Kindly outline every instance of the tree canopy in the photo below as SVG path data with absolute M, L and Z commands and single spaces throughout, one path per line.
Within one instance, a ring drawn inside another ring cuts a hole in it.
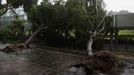
M 75 48 L 88 48 L 88 50 L 92 51 L 92 45 L 94 41 L 99 38 L 100 40 L 100 35 L 104 35 L 108 33 L 109 27 L 110 29 L 111 18 L 106 16 L 105 4 L 104 4 L 103 0 L 60 0 L 52 0 L 54 1 L 47 0 L 43 0 L 40 5 L 37 5 L 37 1 L 39 0 L 7 0 L 7 3 L 3 4 L 1 2 L 0 7 L 0 16 L 8 10 L 11 9 L 11 10 L 19 7 L 22 6 L 27 14 L 28 18 L 28 19 L 32 24 L 32 34 L 27 43 L 36 36 L 38 40 L 45 41 L 46 44 L 55 46 L 65 46 Z M 88 47 L 87 45 L 88 43 Z
M 15 9 L 19 7 L 23 7 L 26 13 L 27 12 L 31 9 L 32 6 L 37 4 L 38 0 L 0 0 L 0 16 L 4 14 L 9 10 L 11 10 Z M 5 1 L 5 2 L 4 3 L 4 1 Z
M 70 40 L 76 43 L 72 43 L 74 44 L 78 43 L 81 45 L 86 45 L 87 42 L 88 44 L 88 40 L 92 34 L 92 38 L 98 38 L 96 37 L 100 34 L 104 34 L 104 29 L 109 26 L 108 20 L 105 20 L 106 16 L 106 10 L 104 10 L 105 6 L 103 0 L 68 0 L 66 1 L 62 0 L 58 0 L 51 2 L 49 0 L 45 0 L 41 3 L 42 4 L 37 6 L 32 9 L 32 13 L 29 13 L 29 19 L 33 25 L 33 29 L 34 31 L 40 27 L 40 26 L 44 27 L 48 27 L 47 29 L 42 31 L 43 33 L 38 34 L 40 35 L 47 40 L 49 39 L 54 40 L 54 39 L 57 41 L 59 37 L 60 42 L 63 38 L 64 42 L 66 39 L 66 42 Z M 82 44 L 82 42 L 83 40 L 85 44 Z

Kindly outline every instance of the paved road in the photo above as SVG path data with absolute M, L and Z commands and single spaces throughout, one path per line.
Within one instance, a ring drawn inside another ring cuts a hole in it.
M 51 54 L 47 57 L 49 58 L 46 58 L 42 59 L 42 60 L 54 58 L 54 60 L 49 62 L 51 63 L 49 64 L 52 64 L 53 69 L 43 66 L 45 67 L 38 67 L 33 64 L 33 62 L 30 62 L 28 58 L 24 55 L 28 54 L 26 53 L 31 51 L 23 51 L 25 52 L 21 54 L 20 52 L 21 55 L 9 54 L 5 54 L 7 53 L 0 52 L 0 75 L 50 75 L 48 74 L 53 75 L 57 75 L 57 74 L 53 72 L 57 71 L 55 72 L 59 72 L 64 69 L 63 68 L 67 67 L 66 68 L 71 64 L 75 63 L 78 59 L 79 60 L 80 57 L 73 55 L 59 52 L 53 51 L 47 51 L 46 49 L 46 53 Z

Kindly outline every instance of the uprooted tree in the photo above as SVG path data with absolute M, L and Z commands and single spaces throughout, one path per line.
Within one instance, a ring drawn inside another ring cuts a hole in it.
M 108 51 L 102 51 L 95 53 L 95 54 L 88 57 L 80 60 L 81 61 L 75 62 L 77 63 L 69 67 L 69 72 L 73 73 L 74 75 L 74 73 L 78 74 L 79 72 L 79 75 L 100 75 L 100 73 L 104 73 L 108 75 L 119 75 L 122 70 L 123 72 L 123 69 L 125 65 L 125 64 L 118 59 L 118 57 L 117 57 L 112 53 Z
M 97 36 L 99 34 L 105 29 L 105 20 L 106 12 L 104 10 L 104 4 L 103 0 L 87 0 L 85 4 L 85 8 L 84 6 L 85 10 L 83 16 L 85 16 L 86 20 L 87 20 L 87 24 L 89 35 L 90 35 L 88 45 L 87 46 L 88 54 L 91 55 L 93 54 L 92 49 L 92 45 L 94 40 Z M 93 16 L 95 17 L 92 17 Z
M 39 0 L 0 0 L 0 17 L 5 14 L 8 10 L 10 10 L 14 12 L 14 14 L 19 15 L 15 12 L 15 8 L 16 9 L 20 7 L 23 7 L 25 12 L 28 13 L 30 13 L 32 8 L 36 6 L 38 1 Z
M 53 2 L 52 2 L 48 0 L 42 0 L 44 1 L 40 4 L 42 5 L 37 5 L 37 0 L 11 0 L 7 0 L 7 3 L 3 4 L 1 2 L 0 7 L 1 10 L 0 13 L 3 13 L 7 11 L 6 8 L 10 9 L 11 8 L 16 8 L 20 6 L 23 6 L 28 16 L 28 20 L 32 23 L 32 31 L 33 31 L 32 35 L 28 38 L 24 44 L 27 45 L 39 34 L 45 34 L 40 32 L 45 30 L 44 29 L 51 30 L 49 31 L 54 31 L 63 36 L 67 39 L 70 37 L 70 32 L 75 34 L 76 35 L 79 34 L 76 32 L 84 33 L 83 35 L 87 37 L 88 35 L 88 44 L 87 46 L 88 54 L 91 55 L 93 54 L 92 49 L 92 45 L 97 36 L 105 29 L 105 16 L 106 12 L 104 9 L 104 4 L 103 0 L 67 0 L 66 2 L 63 0 L 57 0 Z M 75 40 L 77 37 L 77 36 L 74 36 Z M 33 3 L 31 4 L 26 4 L 28 3 Z M 30 2 L 25 2 L 28 1 Z M 80 36 L 82 36 L 81 34 Z M 7 6 L 8 5 L 10 6 Z
M 0 3 L 0 16 L 1 16 L 7 12 L 8 10 L 12 10 L 16 15 L 18 14 L 16 14 L 14 9 L 21 7 L 19 6 L 23 7 L 25 12 L 27 13 L 28 19 L 32 24 L 32 30 L 33 32 L 25 42 L 24 44 L 27 45 L 29 45 L 32 40 L 33 42 L 33 40 L 37 35 L 38 34 L 45 29 L 47 29 L 49 27 L 57 25 L 58 22 L 59 26 L 63 21 L 64 12 L 62 17 L 61 13 L 62 15 L 62 10 L 64 10 L 63 3 L 65 2 L 61 0 L 52 2 L 48 0 L 44 0 L 41 4 L 42 5 L 37 5 L 37 1 L 39 0 L 16 0 L 18 1 L 14 0 L 6 0 L 5 4 L 4 2 L 3 4 L 3 0 L 1 0 Z
M 63 33 L 68 36 L 68 31 L 72 30 L 79 31 L 84 30 L 84 32 L 86 32 L 89 38 L 87 46 L 88 54 L 91 55 L 93 54 L 92 49 L 92 45 L 97 36 L 102 33 L 107 26 L 105 25 L 106 11 L 104 10 L 105 6 L 103 0 L 67 0 L 67 2 L 65 2 L 62 0 L 56 1 L 58 2 L 52 2 L 55 4 L 53 4 L 47 0 L 44 0 L 44 2 L 42 2 L 42 4 L 35 8 L 34 7 L 32 14 L 31 12 L 29 17 L 34 27 L 34 32 L 31 36 L 26 42 L 26 44 L 29 44 L 32 39 L 42 30 L 50 27 L 51 28 L 50 26 L 54 26 L 56 31 L 60 26 L 57 25 L 63 25 L 63 29 L 61 31 L 63 30 Z M 68 28 L 73 28 L 71 29 L 66 29 Z
M 54 3 L 53 5 L 50 1 L 46 0 L 45 0 L 41 3 L 42 4 L 35 7 L 31 10 L 33 12 L 29 13 L 28 17 L 31 22 L 32 22 L 32 26 L 33 34 L 26 40 L 25 44 L 28 45 L 32 40 L 33 42 L 33 40 L 37 35 L 38 34 L 45 29 L 52 28 L 50 27 L 60 26 L 63 21 L 64 18 L 63 18 L 65 14 L 61 12 L 65 12 L 61 10 L 64 10 L 64 8 L 62 4 L 64 1 L 60 0 L 52 3 Z
M 82 27 L 84 30 L 87 34 L 89 38 L 87 46 L 88 55 L 92 55 L 93 54 L 92 47 L 93 43 L 96 38 L 105 28 L 105 23 L 106 11 L 104 10 L 105 6 L 104 2 L 102 1 L 104 0 L 68 0 L 67 2 L 69 5 L 71 11 L 72 9 L 75 14 L 76 15 L 77 15 L 74 19 L 74 20 L 78 20 L 74 23 L 79 23 L 79 25 L 77 25 L 79 31 L 81 31 Z
M 89 40 L 87 46 L 88 54 L 91 55 L 93 54 L 92 47 L 93 42 L 98 35 L 105 29 L 105 23 L 106 11 L 104 9 L 105 6 L 103 0 L 87 0 L 86 2 L 85 0 L 84 10 L 82 11 L 84 11 L 82 15 L 85 19 L 86 23 L 84 24 L 88 27 L 87 28 L 89 35 Z

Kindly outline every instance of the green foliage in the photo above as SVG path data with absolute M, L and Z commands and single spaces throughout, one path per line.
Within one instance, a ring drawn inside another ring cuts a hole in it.
M 7 26 L 7 28 L 9 31 L 11 33 L 17 36 L 23 36 L 24 34 L 24 26 L 25 20 L 15 19 L 17 20 L 13 20 L 10 25 Z
M 94 0 L 67 0 L 67 2 L 65 2 L 62 0 L 57 0 L 57 1 L 52 3 L 48 0 L 43 0 L 44 2 L 37 6 L 32 8 L 32 12 L 28 13 L 28 17 L 31 22 L 33 26 L 32 30 L 34 31 L 38 29 L 40 26 L 44 25 L 44 27 L 49 27 L 45 30 L 44 30 L 39 34 L 38 35 L 38 39 L 42 41 L 43 39 L 47 45 L 57 46 L 78 48 L 79 47 L 85 48 L 86 45 L 89 37 L 90 35 L 90 31 L 94 32 L 95 31 L 99 32 L 99 30 L 103 27 L 104 23 L 104 22 L 98 26 L 100 20 L 102 20 L 103 16 L 105 16 L 106 11 L 104 9 L 104 2 L 102 1 L 97 0 L 98 6 L 97 5 L 99 15 L 98 16 L 96 15 L 97 9 L 96 11 L 95 3 L 91 1 L 96 1 Z M 97 40 L 100 36 L 99 35 L 103 35 L 107 33 L 108 33 L 109 28 L 111 20 L 111 18 L 107 17 L 106 17 L 107 19 L 105 21 L 106 25 L 105 27 L 106 29 L 101 33 L 97 36 L 98 37 Z M 92 3 L 89 5 L 90 1 Z M 92 25 L 91 23 L 92 21 Z
M 24 20 L 16 19 L 12 21 L 11 24 L 5 27 L 0 29 L 0 36 L 1 40 L 6 41 L 12 41 L 23 40 L 25 35 L 24 34 L 24 25 L 25 21 Z
M 17 8 L 20 6 L 22 6 L 24 7 L 24 11 L 27 12 L 28 16 L 28 20 L 32 23 L 32 32 L 36 31 L 39 27 L 49 27 L 45 30 L 42 30 L 40 34 L 38 34 L 37 38 L 42 42 L 43 39 L 47 45 L 56 46 L 68 47 L 75 48 L 86 48 L 86 45 L 90 35 L 90 31 L 92 32 L 97 31 L 98 33 L 103 26 L 104 25 L 104 21 L 103 23 L 99 25 L 99 21 L 101 21 L 106 12 L 104 9 L 105 6 L 103 0 L 67 0 L 66 2 L 63 0 L 55 0 L 54 2 L 50 2 L 50 0 L 42 0 L 44 1 L 40 4 L 42 5 L 37 5 L 37 1 L 39 0 L 7 0 L 7 3 L 5 4 L 1 4 L 0 2 L 0 15 L 1 17 L 1 13 L 5 13 L 8 10 L 7 7 L 10 8 L 10 7 Z M 22 39 L 24 35 L 24 27 L 23 25 L 24 23 L 25 22 L 18 19 L 16 19 L 10 25 L 5 28 L 1 30 L 0 34 L 0 38 L 6 40 L 7 40 L 14 39 L 12 40 Z M 110 17 L 106 17 L 105 22 L 105 26 L 106 24 L 104 31 L 103 31 L 96 36 L 96 41 L 103 38 L 104 37 L 100 37 L 100 36 L 108 34 L 110 28 L 109 24 L 110 25 L 112 18 Z M 10 4 L 10 6 L 7 6 L 7 4 Z M 97 15 L 95 14 L 100 13 Z M 98 10 L 95 9 L 97 8 Z M 97 43 L 99 42 L 94 42 Z M 97 7 L 96 5 L 97 3 Z
M 23 5 L 25 13 L 26 12 L 31 12 L 31 9 L 35 6 L 37 5 L 38 0 L 23 0 Z
M 120 30 L 119 33 L 119 35 L 133 35 L 134 37 L 134 30 Z
M 1 41 L 7 41 L 5 42 L 10 41 L 15 41 L 17 39 L 15 35 L 14 35 L 7 30 L 9 29 L 5 27 L 5 28 L 0 29 L 0 37 Z
M 4 4 L 3 5 L 1 1 L 3 0 L 0 0 L 0 16 L 1 16 L 7 12 L 7 10 L 11 9 L 18 8 L 21 6 L 22 7 L 23 6 L 25 12 L 30 12 L 32 7 L 36 5 L 37 5 L 38 0 L 6 0 L 6 3 Z

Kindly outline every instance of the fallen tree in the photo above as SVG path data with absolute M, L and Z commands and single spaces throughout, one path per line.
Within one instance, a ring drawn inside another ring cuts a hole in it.
M 23 43 L 14 44 L 10 44 L 0 45 L 0 51 L 2 51 L 6 53 L 15 52 L 18 50 L 23 50 L 21 49 L 29 48 L 29 45 L 34 39 L 37 35 L 38 34 L 43 30 L 49 27 L 43 25 L 41 26 L 34 32 L 33 33 L 30 37 L 29 35 L 29 38 Z
M 15 52 L 20 51 L 23 49 L 28 48 L 28 46 L 26 46 L 26 45 L 22 43 L 23 44 L 10 44 L 0 45 L 0 51 L 7 53 Z
M 38 33 L 45 29 L 49 27 L 46 27 L 43 25 L 39 27 L 30 37 L 26 40 L 24 44 L 27 46 L 29 46 L 29 45 L 37 35 L 38 34 L 40 34 Z

